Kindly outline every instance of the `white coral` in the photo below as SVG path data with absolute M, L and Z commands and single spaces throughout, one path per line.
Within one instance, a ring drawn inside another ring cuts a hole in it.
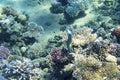
M 96 33 L 92 33 L 93 29 L 86 27 L 84 27 L 77 30 L 74 30 L 73 28 L 72 32 L 73 34 L 72 41 L 73 45 L 78 46 L 82 46 L 86 44 L 90 44 L 88 43 L 93 42 L 97 39 L 97 34 Z M 63 39 L 63 41 L 67 40 L 67 33 L 66 32 L 62 32 L 61 35 Z
M 71 40 L 73 40 L 73 44 L 77 46 L 82 45 L 89 44 L 89 43 L 94 41 L 96 39 L 97 35 L 98 34 L 93 33 L 95 34 L 92 33 L 93 30 L 91 28 L 86 27 L 82 28 L 75 33 L 78 33 L 73 35 L 73 39 Z

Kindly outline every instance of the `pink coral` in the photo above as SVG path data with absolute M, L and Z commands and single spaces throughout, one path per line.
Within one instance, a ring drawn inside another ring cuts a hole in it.
M 62 55 L 62 50 L 60 49 L 53 49 L 50 54 L 53 60 L 56 61 L 61 59 Z

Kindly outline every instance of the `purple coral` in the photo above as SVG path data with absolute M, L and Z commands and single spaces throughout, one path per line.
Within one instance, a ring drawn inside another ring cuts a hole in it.
M 0 47 L 0 58 L 6 58 L 10 55 L 10 51 L 7 47 L 1 46 Z
M 56 61 L 60 60 L 62 56 L 62 50 L 60 49 L 53 49 L 50 54 L 53 60 Z
M 120 57 L 120 44 L 116 43 L 111 43 L 108 49 L 108 52 L 116 56 L 116 57 Z

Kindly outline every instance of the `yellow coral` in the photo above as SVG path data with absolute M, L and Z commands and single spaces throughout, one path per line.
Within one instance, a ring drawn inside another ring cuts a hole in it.
M 102 62 L 98 59 L 97 59 L 92 56 L 87 57 L 87 56 L 80 54 L 75 54 L 75 61 L 73 67 L 73 76 L 78 80 L 84 80 L 82 79 L 87 80 L 105 80 L 103 79 L 112 80 L 119 80 L 120 72 L 119 68 L 117 64 L 112 62 L 113 63 L 107 62 Z
M 99 73 L 92 71 L 87 71 L 87 70 L 83 72 L 83 78 L 86 80 L 103 80 L 103 78 L 101 77 Z
M 64 71 L 67 71 L 68 72 L 72 70 L 73 66 L 73 64 L 69 64 L 64 67 Z

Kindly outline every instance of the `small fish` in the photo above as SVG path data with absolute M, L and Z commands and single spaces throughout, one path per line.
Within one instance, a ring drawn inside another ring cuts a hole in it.
M 67 47 L 69 52 L 73 51 L 72 50 L 72 33 L 68 28 L 66 29 L 68 37 L 67 42 Z

